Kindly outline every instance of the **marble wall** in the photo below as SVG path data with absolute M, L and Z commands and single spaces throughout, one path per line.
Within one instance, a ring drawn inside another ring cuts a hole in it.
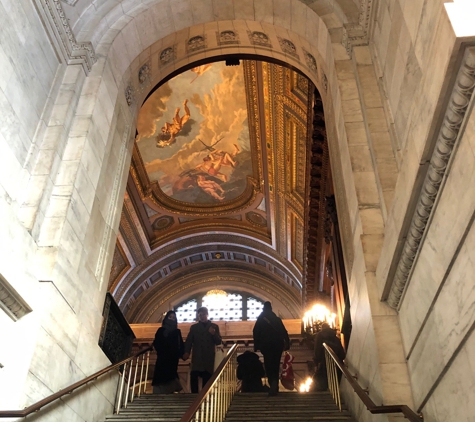
M 381 1 L 377 10 L 372 51 L 382 90 L 386 93 L 385 111 L 391 126 L 400 169 L 394 195 L 394 200 L 386 222 L 384 242 L 376 276 L 380 297 L 394 277 L 393 269 L 406 238 L 414 207 L 419 197 L 422 182 L 446 111 L 450 120 L 462 110 L 461 130 L 449 165 L 427 224 L 398 309 L 398 318 L 405 358 L 412 388 L 415 409 L 422 411 L 427 421 L 471 420 L 473 409 L 460 407 L 460 401 L 475 382 L 470 357 L 474 352 L 470 333 L 474 322 L 472 309 L 475 304 L 469 274 L 473 274 L 473 260 L 470 255 L 474 206 L 472 195 L 466 195 L 473 183 L 473 113 L 471 109 L 465 114 L 463 106 L 454 111 L 450 102 L 453 86 L 453 80 L 458 73 L 464 52 L 455 36 L 454 23 L 450 21 L 442 1 Z M 474 73 L 467 84 L 469 93 Z M 453 128 L 457 131 L 458 123 Z
M 469 285 L 461 280 L 474 272 L 470 253 L 473 241 L 470 195 L 463 194 L 473 181 L 473 116 L 468 122 L 399 313 L 380 302 L 420 170 L 430 151 L 431 128 L 441 107 L 456 40 L 441 1 L 418 1 L 381 0 L 376 2 L 374 30 L 370 45 L 345 50 L 338 35 L 338 18 L 342 8 L 323 9 L 319 18 L 315 1 L 311 9 L 298 0 L 201 2 L 193 1 L 162 2 L 96 1 L 97 15 L 85 0 L 64 8 L 72 19 L 77 38 L 93 41 L 97 62 L 86 76 L 81 65 L 64 65 L 58 58 L 30 1 L 0 0 L 0 12 L 11 23 L 0 30 L 2 72 L 0 78 L 0 161 L 0 214 L 1 254 L 0 271 L 34 311 L 15 323 L 1 314 L 0 333 L 21 351 L 19 355 L 0 345 L 1 376 L 13 387 L 0 401 L 1 408 L 21 408 L 107 365 L 107 360 L 97 345 L 106 285 L 103 278 L 110 266 L 131 151 L 137 107 L 154 84 L 189 62 L 228 53 L 251 53 L 282 60 L 307 74 L 321 91 L 325 107 L 331 159 L 350 293 L 353 330 L 347 361 L 376 404 L 400 403 L 422 408 L 434 422 L 455 411 L 451 400 L 439 400 L 467 389 L 475 376 L 461 378 L 466 365 L 474 365 L 470 352 L 473 302 Z M 112 410 L 114 375 L 71 397 L 53 411 L 35 416 L 39 420 L 97 421 Z M 345 398 L 359 421 L 387 421 L 386 415 L 370 415 L 344 384 Z M 217 43 L 216 33 L 223 30 L 242 32 L 242 44 L 226 48 Z M 191 56 L 186 49 L 186 39 L 197 34 L 205 34 L 209 45 Z M 272 42 L 272 49 L 252 45 L 247 31 L 267 32 Z M 279 47 L 278 36 L 294 42 L 300 58 L 287 54 Z M 151 77 L 145 86 L 138 81 L 138 69 L 150 62 Z M 161 51 L 173 45 L 174 60 L 160 61 Z M 460 215 L 456 224 L 447 215 L 456 211 Z M 469 413 L 459 413 L 459 420 L 468 420 Z M 85 405 L 95 399 L 96 407 Z M 448 230 L 455 236 L 447 241 Z

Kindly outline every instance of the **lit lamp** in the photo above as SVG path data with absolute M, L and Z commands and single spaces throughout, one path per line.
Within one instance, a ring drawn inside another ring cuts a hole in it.
M 228 294 L 224 291 L 219 289 L 213 289 L 209 291 L 208 291 L 204 297 L 203 298 L 207 305 L 211 308 L 218 309 L 223 308 L 226 303 L 227 295 Z
M 335 328 L 336 324 L 336 314 L 329 311 L 324 305 L 316 304 L 308 311 L 304 315 L 302 319 L 304 333 L 312 336 L 321 331 L 323 323 L 327 323 L 331 328 Z

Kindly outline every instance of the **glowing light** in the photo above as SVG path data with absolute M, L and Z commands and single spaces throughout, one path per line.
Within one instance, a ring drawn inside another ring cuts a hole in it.
M 304 327 L 304 331 L 314 334 L 320 330 L 323 323 L 327 323 L 331 328 L 335 328 L 336 324 L 336 314 L 329 311 L 325 306 L 320 304 L 316 304 L 308 311 L 304 315 L 302 319 Z
M 307 378 L 304 382 L 300 384 L 299 388 L 299 392 L 309 392 L 313 381 L 311 377 L 307 377 Z
M 209 291 L 208 291 L 204 297 L 203 298 L 207 305 L 213 308 L 217 308 L 217 309 L 221 308 L 226 304 L 227 294 L 225 291 L 218 289 L 213 289 Z

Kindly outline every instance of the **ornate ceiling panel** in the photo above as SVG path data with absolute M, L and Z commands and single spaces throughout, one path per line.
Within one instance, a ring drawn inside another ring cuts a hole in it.
M 309 176 L 308 167 L 311 148 L 309 125 L 311 121 L 314 87 L 304 76 L 276 64 L 244 60 L 237 66 L 227 66 L 223 63 L 211 63 L 190 69 L 163 84 L 150 94 L 139 113 L 136 139 L 110 283 L 110 290 L 129 320 L 138 323 L 147 318 L 157 309 L 157 302 L 165 290 L 171 294 L 168 305 L 172 307 L 183 294 L 183 285 L 194 286 L 193 279 L 207 280 L 211 270 L 222 280 L 248 280 L 263 298 L 274 296 L 264 292 L 281 291 L 279 302 L 288 304 L 289 317 L 297 312 L 302 305 L 303 275 L 306 265 L 306 249 L 304 244 Z M 128 251 L 132 259 L 127 259 L 124 251 Z

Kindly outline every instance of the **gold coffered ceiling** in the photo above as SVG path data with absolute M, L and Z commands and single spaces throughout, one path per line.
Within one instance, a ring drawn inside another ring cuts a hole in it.
M 160 311 L 176 304 L 192 292 L 203 291 L 212 285 L 242 290 L 276 303 L 284 317 L 299 317 L 302 305 L 302 277 L 304 265 L 305 200 L 308 188 L 309 125 L 314 88 L 305 77 L 279 65 L 254 61 L 241 61 L 239 66 L 228 67 L 222 62 L 208 64 L 188 70 L 163 84 L 148 97 L 139 114 L 136 139 L 110 281 L 110 288 L 129 321 L 134 323 L 154 321 Z

